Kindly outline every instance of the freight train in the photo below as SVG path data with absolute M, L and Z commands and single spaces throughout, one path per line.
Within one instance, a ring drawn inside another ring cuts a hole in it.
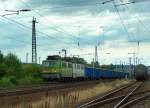
M 141 64 L 140 64 L 136 66 L 135 65 L 134 71 L 136 80 L 147 80 L 148 78 L 148 69 L 145 65 Z
M 120 72 L 111 70 L 106 70 L 98 68 L 90 67 L 86 67 L 86 65 L 82 63 L 76 62 L 74 62 L 74 59 L 70 60 L 71 59 L 61 59 L 61 57 L 57 56 L 48 56 L 47 60 L 44 60 L 42 63 L 44 69 L 43 70 L 43 78 L 46 80 L 86 80 L 103 79 L 109 78 L 108 79 L 120 78 L 124 78 L 129 76 L 129 74 L 124 72 Z

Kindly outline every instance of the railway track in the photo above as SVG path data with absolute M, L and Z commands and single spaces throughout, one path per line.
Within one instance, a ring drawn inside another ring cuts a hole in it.
M 130 106 L 143 99 L 150 97 L 150 89 L 143 89 L 144 87 L 144 82 L 137 82 L 132 84 L 131 84 L 127 86 L 123 87 L 109 93 L 95 99 L 91 101 L 77 107 L 78 108 L 126 108 Z
M 8 90 L 10 89 L 0 89 L 0 97 L 7 96 L 13 96 L 27 94 L 39 92 L 54 90 L 65 89 L 73 88 L 74 87 L 88 85 L 97 84 L 101 81 L 87 81 L 83 82 L 77 82 L 71 83 L 73 82 L 63 83 L 55 82 L 49 83 L 45 83 L 35 86 L 24 87 L 20 87 L 13 89 Z

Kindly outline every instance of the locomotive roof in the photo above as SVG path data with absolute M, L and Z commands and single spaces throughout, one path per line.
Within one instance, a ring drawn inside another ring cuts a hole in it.
M 48 56 L 46 60 L 60 60 L 68 62 L 76 63 L 81 64 L 86 64 L 86 62 L 83 58 L 71 57 L 61 57 L 58 55 L 51 55 L 53 56 Z

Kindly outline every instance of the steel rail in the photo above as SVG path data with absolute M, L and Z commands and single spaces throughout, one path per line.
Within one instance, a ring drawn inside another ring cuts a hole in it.
M 0 97 L 6 96 L 19 95 L 27 94 L 39 92 L 44 91 L 42 92 L 47 91 L 53 90 L 60 89 L 58 90 L 65 89 L 70 89 L 74 87 L 86 85 L 98 84 L 100 82 L 95 81 L 93 82 L 89 82 L 75 83 L 74 84 L 70 83 L 67 83 L 63 84 L 65 83 L 54 85 L 45 85 L 34 87 L 24 88 L 18 89 L 8 90 L 0 91 Z
M 119 96 L 107 99 L 100 101 L 96 103 L 90 104 L 84 107 L 85 108 L 94 108 L 98 106 L 112 102 L 116 100 L 118 100 L 122 99 L 126 97 L 126 95 L 123 95 Z M 148 90 L 146 90 L 132 94 L 132 96 L 140 95 L 141 94 L 146 93 L 150 93 L 150 89 Z
M 99 101 L 101 101 L 107 98 L 107 97 L 112 95 L 126 88 L 130 87 L 136 83 L 138 82 L 135 82 L 130 84 L 120 88 L 114 91 L 110 92 L 107 94 L 103 95 L 103 96 L 90 101 L 91 102 L 88 102 L 84 104 L 77 107 L 78 108 L 86 108 L 86 106 L 89 106 L 98 102 Z
M 143 82 L 141 83 L 136 87 L 128 94 L 127 94 L 125 98 L 124 98 L 117 104 L 112 108 L 119 108 L 122 104 L 126 102 L 131 95 L 143 84 Z
M 123 105 L 118 108 L 126 108 L 142 100 L 150 97 L 150 94 L 147 94 L 147 95 L 140 97 L 130 101 Z
M 115 100 L 124 98 L 126 96 L 124 95 L 116 97 L 115 97 L 103 100 L 92 104 L 90 104 L 86 106 L 82 107 L 83 108 L 94 108 L 101 105 L 111 102 Z

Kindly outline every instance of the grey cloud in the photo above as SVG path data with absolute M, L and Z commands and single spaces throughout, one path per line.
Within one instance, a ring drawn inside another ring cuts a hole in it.
M 28 1 L 27 5 L 29 5 L 33 8 L 37 8 L 39 12 L 51 13 L 64 14 L 71 14 L 71 15 L 81 11 L 86 11 L 93 14 L 99 13 L 105 10 L 108 10 L 113 12 L 114 11 L 112 5 L 112 3 L 109 3 L 104 5 L 100 4 L 104 1 L 108 1 L 106 0 L 42 0 L 34 1 L 36 0 L 32 0 Z M 143 4 L 145 9 L 148 10 L 149 10 L 149 5 L 148 3 L 150 2 L 146 3 L 145 2 L 150 0 L 145 0 L 142 2 L 139 0 L 129 0 L 132 1 L 138 1 L 133 5 L 128 5 L 129 7 L 139 7 L 137 6 L 141 3 L 145 3 Z M 134 12 L 137 12 L 141 10 L 139 9 L 135 9 L 133 8 Z M 116 7 L 121 10 L 119 11 L 125 11 L 119 8 L 121 7 Z M 117 5 L 117 2 L 116 3 Z M 45 8 L 42 8 L 43 7 Z

